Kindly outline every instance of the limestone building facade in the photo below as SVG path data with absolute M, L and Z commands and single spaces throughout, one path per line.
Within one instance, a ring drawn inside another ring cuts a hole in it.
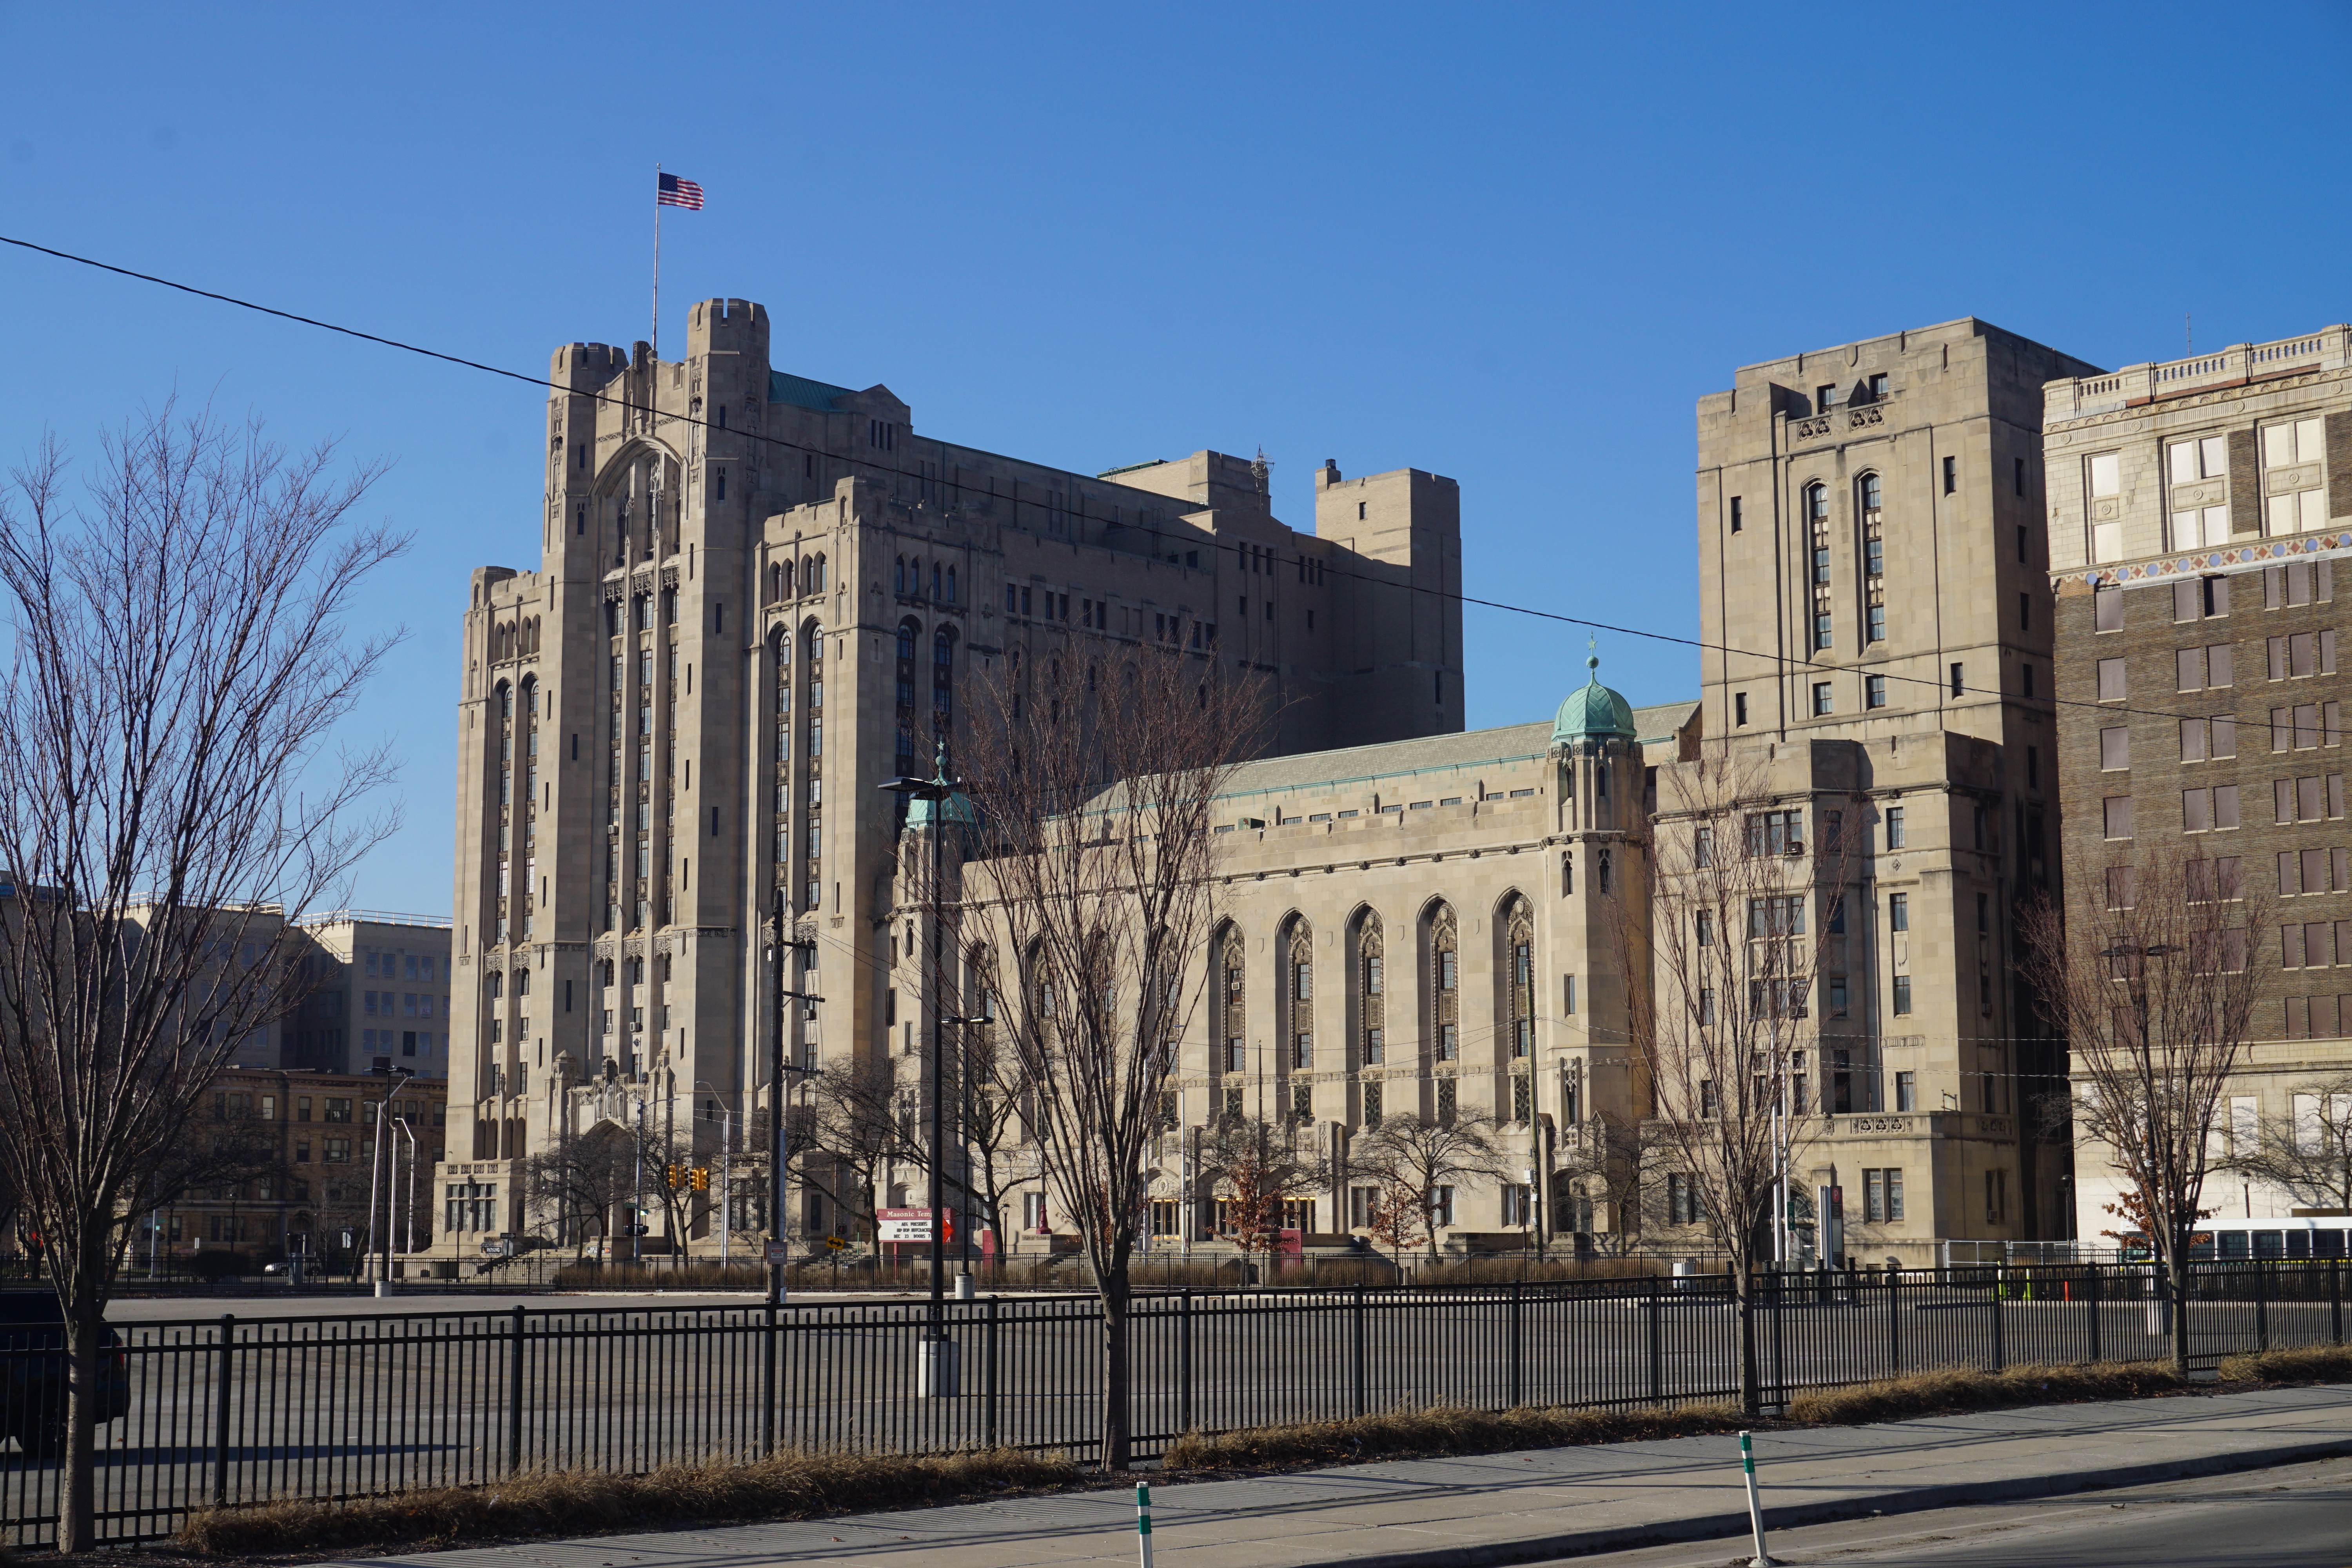
M 803 949 L 790 977 L 824 1004 L 792 1009 L 787 1046 L 798 1070 L 888 1051 L 887 916 L 899 815 L 877 786 L 929 757 L 932 734 L 953 735 L 976 676 L 1102 643 L 1171 642 L 1266 673 L 1284 708 L 1275 752 L 1400 742 L 1462 728 L 1459 497 L 1453 480 L 1410 468 L 1350 479 L 1328 463 L 1317 476 L 1313 526 L 1296 530 L 1273 516 L 1265 464 L 1208 452 L 1084 476 L 915 433 L 910 407 L 883 385 L 856 392 L 774 368 L 764 309 L 737 299 L 695 305 L 683 359 L 577 342 L 551 355 L 538 568 L 478 568 L 465 611 L 459 694 L 450 1138 L 439 1185 L 465 1189 L 464 1226 L 436 1237 L 444 1254 L 472 1256 L 484 1236 L 528 1232 L 520 1161 L 603 1120 L 681 1129 L 754 1121 L 772 1089 L 761 924 L 781 895 Z M 738 1220 L 765 1226 L 756 1194 Z M 793 1234 L 828 1216 L 791 1213 Z
M 1659 762 L 1692 755 L 1699 741 L 1696 701 L 1634 710 L 1593 675 L 1564 701 L 1552 721 L 1264 759 L 1240 767 L 1220 802 L 1222 919 L 1209 943 L 1203 994 L 1170 1084 L 1177 1102 L 1152 1174 L 1152 1246 L 1162 1252 L 1217 1239 L 1221 1188 L 1196 1155 L 1206 1128 L 1223 1115 L 1276 1124 L 1314 1142 L 1327 1186 L 1291 1202 L 1288 1223 L 1307 1244 L 1334 1245 L 1365 1235 L 1378 1193 L 1349 1172 L 1350 1144 L 1389 1116 L 1446 1121 L 1474 1110 L 1492 1119 L 1505 1155 L 1500 1177 L 1451 1187 L 1432 1218 L 1441 1248 L 1516 1248 L 1580 1234 L 1613 1241 L 1640 1224 L 1585 1189 L 1577 1147 L 1598 1112 L 1639 1118 L 1649 1100 L 1630 1055 L 1618 926 L 1641 879 L 1648 778 Z M 1007 1212 L 1052 1216 L 1052 1198 L 1033 1169 Z M 1037 1248 L 1047 1237 L 1025 1225 L 1013 1245 Z M 919 958 L 906 963 L 899 984 L 920 986 Z
M 2052 717 L 2053 600 L 2043 540 L 2042 384 L 2095 368 L 1992 325 L 1966 318 L 1741 368 L 1731 389 L 1699 400 L 1697 504 L 1705 732 L 1748 754 L 1787 837 L 1811 845 L 1822 869 L 1814 919 L 1840 923 L 1816 1022 L 1818 1120 L 1801 1161 L 1808 1185 L 1841 1188 L 1852 1254 L 1918 1263 L 1930 1238 L 2008 1242 L 2065 1237 L 2064 1146 L 2037 1138 L 2030 1106 L 2063 1075 L 2056 1045 L 2035 1035 L 2012 963 L 2020 901 L 2057 885 L 2058 742 Z
M 2273 909 L 2272 929 L 2252 933 L 2247 951 L 2262 982 L 2254 1036 L 2210 1148 L 2216 1163 L 2203 1202 L 2223 1218 L 2291 1217 L 2296 1209 L 2344 1209 L 2343 1186 L 2266 1178 L 2233 1163 L 2268 1154 L 2270 1167 L 2308 1165 L 2315 1176 L 2352 1143 L 2352 847 L 2346 829 L 2342 717 L 2347 692 L 2336 646 L 2352 541 L 2352 327 L 2334 325 L 2303 336 L 2052 381 L 2045 390 L 2048 565 L 2056 592 L 2060 772 L 2067 805 L 2063 851 L 2077 899 L 2115 896 L 2107 872 L 2137 858 L 2197 850 L 2225 862 Z M 2119 1183 L 2105 1154 L 2080 1149 L 2076 1224 L 2086 1237 L 2112 1228 Z

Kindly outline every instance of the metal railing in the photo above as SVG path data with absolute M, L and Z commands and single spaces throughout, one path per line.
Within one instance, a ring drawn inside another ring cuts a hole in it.
M 120 1324 L 126 1414 L 99 1429 L 98 1509 L 101 1538 L 119 1543 L 168 1536 L 194 1509 L 290 1499 L 348 1500 L 433 1486 L 482 1485 L 528 1469 L 646 1471 L 665 1463 L 748 1460 L 779 1447 L 922 1454 L 1001 1445 L 1097 1459 L 1103 1331 L 1096 1300 L 1069 1297 L 950 1302 L 946 1331 L 959 1347 L 960 1396 L 919 1395 L 919 1303 L 622 1310 L 433 1311 Z M 1182 1433 L 1341 1417 L 1425 1405 L 1602 1406 L 1735 1399 L 1737 1320 L 1720 1273 L 1672 1279 L 1558 1281 L 1428 1289 L 1181 1290 L 1136 1297 L 1130 1321 L 1131 1426 L 1139 1457 L 1154 1457 Z M 1759 1346 L 1765 1401 L 1777 1405 L 1800 1392 L 1948 1367 L 2160 1359 L 2171 1350 L 2160 1283 L 2146 1266 L 2081 1266 L 1783 1275 L 1759 1280 Z M 2181 1322 L 2196 1367 L 2248 1351 L 2344 1342 L 2346 1261 L 2200 1267 Z M 53 1539 L 64 1394 L 58 1352 L 0 1331 L 0 1539 L 26 1547 Z

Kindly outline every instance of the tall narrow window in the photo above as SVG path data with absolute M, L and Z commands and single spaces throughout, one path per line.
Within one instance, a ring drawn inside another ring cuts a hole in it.
M 1455 1061 L 1459 1055 L 1459 1020 L 1458 956 L 1456 923 L 1450 907 L 1439 906 L 1428 918 L 1428 942 L 1431 956 L 1431 1019 L 1435 1058 L 1440 1061 Z
M 1383 1065 L 1385 1058 L 1384 942 L 1381 925 L 1376 914 L 1367 911 L 1360 918 L 1357 928 L 1356 993 L 1359 1032 L 1359 1064 L 1364 1068 Z
M 1531 917 L 1523 901 L 1514 900 L 1507 923 L 1508 974 L 1507 1002 L 1512 1058 L 1520 1058 L 1533 1055 L 1535 1006 Z
M 2084 458 L 2093 560 L 2103 563 L 2123 559 L 2124 550 L 2121 509 L 2120 453 L 2109 452 Z

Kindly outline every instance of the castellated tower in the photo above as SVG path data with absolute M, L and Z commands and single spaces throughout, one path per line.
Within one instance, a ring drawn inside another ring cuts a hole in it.
M 683 360 L 576 342 L 551 355 L 539 570 L 476 569 L 465 614 L 459 710 L 449 1154 L 435 1247 L 445 1268 L 493 1248 L 627 1237 L 631 1215 L 527 1203 L 525 1160 L 583 1139 L 645 1136 L 715 1159 L 721 1131 L 765 1127 L 772 1029 L 760 927 L 780 892 L 796 928 L 795 987 L 825 998 L 787 1015 L 788 1047 L 800 1070 L 867 1058 L 908 1067 L 891 1043 L 921 1008 L 890 976 L 900 811 L 877 786 L 925 763 L 1002 661 L 1096 643 L 1198 638 L 1202 656 L 1265 671 L 1285 708 L 1272 752 L 1401 741 L 1462 728 L 1459 609 L 1415 590 L 1459 584 L 1459 499 L 1453 480 L 1411 469 L 1349 483 L 1325 466 L 1314 532 L 1296 532 L 1273 517 L 1265 465 L 1208 452 L 1086 477 L 916 435 L 908 405 L 882 385 L 856 392 L 773 369 L 766 310 L 740 299 L 693 306 Z M 696 1193 L 674 1226 L 648 1166 L 645 1254 L 719 1249 L 718 1192 Z M 797 1241 L 860 1234 L 882 1190 L 835 1209 L 835 1180 L 794 1192 L 783 1230 Z M 739 1180 L 731 1220 L 739 1247 L 771 1227 L 759 1182 Z

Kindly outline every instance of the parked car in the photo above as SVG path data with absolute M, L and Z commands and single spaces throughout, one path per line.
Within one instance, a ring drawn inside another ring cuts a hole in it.
M 65 1446 L 68 1370 L 64 1314 L 53 1290 L 0 1290 L 0 1440 L 14 1438 L 24 1456 L 47 1458 L 62 1453 Z M 127 1362 L 118 1332 L 106 1327 L 99 1363 L 96 1421 L 105 1424 L 127 1414 L 130 1405 Z

